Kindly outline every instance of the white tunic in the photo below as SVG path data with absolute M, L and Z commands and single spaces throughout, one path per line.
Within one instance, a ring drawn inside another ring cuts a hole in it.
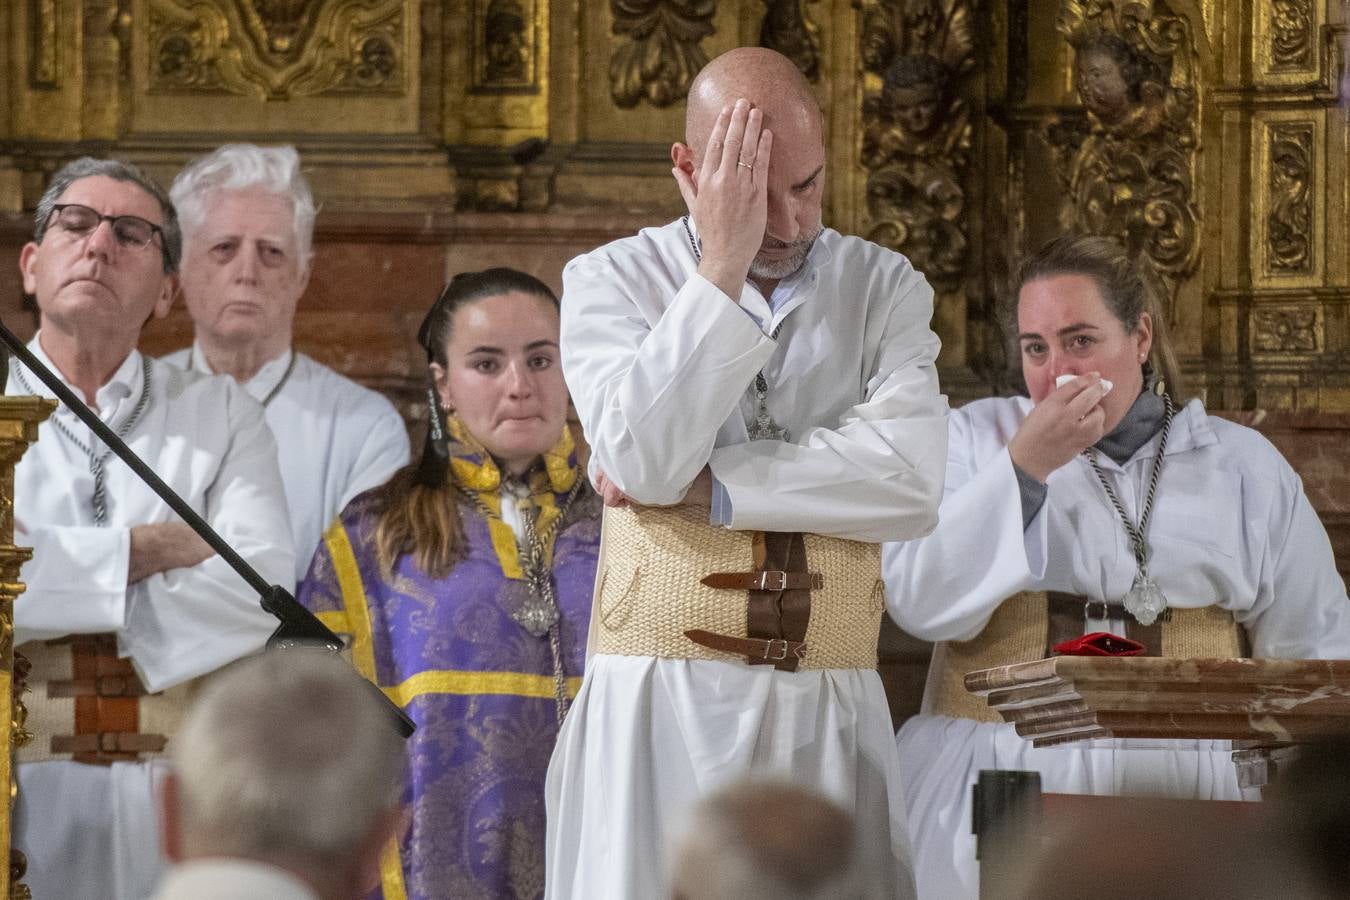
M 748 284 L 738 306 L 700 275 L 681 222 L 621 240 L 572 261 L 564 272 L 562 352 L 565 375 L 597 465 L 629 496 L 648 505 L 674 503 L 707 463 L 732 503 L 731 528 L 805 531 L 871 541 L 918 536 L 933 528 L 946 442 L 945 399 L 938 393 L 934 365 L 939 343 L 929 328 L 933 292 L 903 257 L 856 238 L 823 231 L 800 275 L 780 286 L 775 309 Z M 668 845 L 691 806 L 705 793 L 741 776 L 776 774 L 818 787 L 856 812 L 864 854 L 883 881 L 880 896 L 912 896 L 908 853 L 888 711 L 879 677 L 873 670 L 807 670 L 790 673 L 733 662 L 596 655 L 559 737 L 548 777 L 547 896 L 555 898 L 651 898 L 664 894 Z M 746 423 L 756 408 L 750 386 L 762 366 L 769 386 L 768 410 L 792 441 L 748 441 Z
M 360 385 L 303 354 L 289 351 L 265 364 L 244 387 L 259 402 L 266 400 L 265 418 L 275 438 L 296 550 L 296 582 L 303 579 L 325 528 L 355 495 L 382 484 L 409 462 L 409 442 L 404 422 L 392 404 L 382 395 Z M 199 345 L 164 356 L 164 361 L 211 375 L 212 371 Z M 294 353 L 295 366 L 286 376 Z
M 243 900 L 250 897 L 256 900 L 320 900 L 319 895 L 290 872 L 268 864 L 245 859 L 208 857 L 178 864 L 167 870 L 152 900 Z
M 15 542 L 35 549 L 20 573 L 28 588 L 15 603 L 16 643 L 77 633 L 117 632 L 119 651 L 133 662 L 149 690 L 158 691 L 206 673 L 261 648 L 277 621 L 260 608 L 257 594 L 217 555 L 189 569 L 172 569 L 127 586 L 131 525 L 177 521 L 176 515 L 115 456 L 106 461 L 107 525 L 96 526 L 90 502 L 94 484 L 87 455 L 56 429 L 56 418 L 89 447 L 92 433 L 64 406 L 39 428 L 39 439 L 17 464 L 15 480 Z M 293 589 L 294 557 L 273 444 L 258 405 L 227 379 L 202 378 L 151 359 L 149 404 L 124 440 L 270 582 Z M 29 854 L 28 882 L 37 897 L 143 897 L 159 869 L 152 789 L 153 763 L 117 763 L 107 767 L 57 761 L 20 765 L 15 844 Z M 131 414 L 143 391 L 142 355 L 134 350 L 96 397 L 100 416 L 116 431 Z M 13 371 L 22 364 L 14 361 L 8 381 L 9 394 L 28 393 Z M 43 397 L 53 395 L 34 375 L 24 370 L 21 377 Z M 28 348 L 51 367 L 35 336 Z
M 1188 608 L 1218 603 L 1248 631 L 1254 656 L 1270 658 L 1350 658 L 1350 606 L 1327 536 L 1290 466 L 1270 443 L 1251 429 L 1206 415 L 1198 400 L 1179 410 L 1172 424 L 1148 534 L 1151 573 L 1173 607 Z M 885 546 L 883 556 L 890 614 L 909 633 L 933 641 L 970 639 L 980 632 L 1002 600 L 1022 590 L 1062 591 L 1117 602 L 1131 586 L 1136 567 L 1121 523 L 1089 465 L 1081 456 L 1050 475 L 1044 504 L 1024 533 L 1018 484 L 1006 446 L 1033 405 L 1025 397 L 976 401 L 951 413 L 946 489 L 939 527 L 925 539 Z M 1148 794 L 1205 799 L 1236 799 L 1240 794 L 1227 742 L 1093 742 L 1035 750 L 1008 725 L 922 714 L 907 721 L 898 736 L 920 896 L 927 898 L 974 898 L 978 893 L 968 789 L 983 768 L 1038 770 L 1048 792 L 1096 794 Z M 1098 461 L 1132 520 L 1137 522 L 1158 444 L 1155 435 L 1121 467 L 1101 453 Z

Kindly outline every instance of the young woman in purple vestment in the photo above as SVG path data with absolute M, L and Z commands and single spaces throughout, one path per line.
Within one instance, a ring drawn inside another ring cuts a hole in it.
M 539 898 L 544 891 L 544 778 L 559 725 L 580 682 L 600 534 L 600 502 L 585 480 L 567 424 L 568 398 L 558 358 L 559 310 L 556 296 L 536 278 L 510 268 L 457 275 L 444 290 L 418 332 L 428 356 L 430 425 L 422 459 L 385 484 L 356 498 L 329 528 L 299 589 L 299 598 L 334 630 L 349 636 L 352 662 L 411 715 L 418 727 L 409 744 L 408 831 L 382 858 L 383 898 Z

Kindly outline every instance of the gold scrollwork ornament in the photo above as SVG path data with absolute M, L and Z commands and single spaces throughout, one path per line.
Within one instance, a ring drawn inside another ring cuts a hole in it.
M 644 99 L 655 107 L 667 107 L 683 99 L 693 78 L 709 60 L 699 42 L 714 32 L 712 21 L 716 8 L 715 0 L 611 0 L 612 33 L 621 39 L 611 54 L 609 73 L 612 99 L 620 108 L 632 108 Z
M 968 107 L 955 91 L 958 78 L 974 67 L 974 38 L 970 28 L 971 9 L 966 0 L 907 0 L 861 0 L 860 52 L 865 69 L 880 77 L 880 90 L 869 92 L 863 103 L 864 125 L 860 160 L 868 170 L 867 205 L 871 223 L 868 238 L 906 254 L 939 290 L 956 291 L 966 271 L 967 238 L 965 181 L 972 143 L 972 128 Z
M 303 0 L 150 0 L 148 39 L 150 49 L 149 89 L 156 93 L 224 93 L 259 96 L 275 100 L 344 93 L 400 93 L 404 86 L 404 0 L 331 0 L 322 4 Z
M 1146 263 L 1165 284 L 1170 307 L 1178 283 L 1193 271 L 1198 260 L 1198 212 L 1194 198 L 1196 137 L 1193 47 L 1187 21 L 1171 12 L 1161 0 L 1065 0 L 1057 26 L 1075 51 L 1075 84 L 1084 112 L 1063 117 L 1047 129 L 1047 138 L 1056 151 L 1061 172 L 1069 188 L 1064 225 L 1077 231 L 1113 237 Z

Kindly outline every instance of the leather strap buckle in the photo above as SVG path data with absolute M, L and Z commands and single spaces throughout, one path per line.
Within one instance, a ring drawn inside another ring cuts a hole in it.
M 100 763 L 139 758 L 139 754 L 162 752 L 168 743 L 164 735 L 130 732 L 99 731 L 101 732 L 73 735 L 55 735 L 51 737 L 51 749 L 53 753 L 62 754 L 68 753 L 85 756 L 87 762 Z
M 750 572 L 714 572 L 701 579 L 702 584 L 717 589 L 777 592 L 789 590 L 821 590 L 823 586 L 823 575 L 818 572 L 789 572 L 781 570 L 766 570 Z
M 806 658 L 807 648 L 806 643 L 780 638 L 776 639 L 740 637 L 719 634 L 700 629 L 691 629 L 684 632 L 685 636 L 696 643 L 715 650 L 773 662 L 783 662 L 791 658 L 802 660 Z
M 788 580 L 786 572 L 778 570 L 758 572 L 758 577 L 752 582 L 755 586 L 750 589 L 768 591 L 782 591 L 786 589 Z
M 147 692 L 135 674 L 112 674 L 93 677 L 60 680 L 56 679 L 47 682 L 48 696 L 53 698 L 96 697 L 108 698 L 119 697 L 136 697 L 145 696 Z

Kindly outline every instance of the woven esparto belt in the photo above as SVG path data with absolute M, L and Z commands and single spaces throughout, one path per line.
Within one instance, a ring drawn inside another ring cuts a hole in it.
M 979 635 L 968 641 L 941 642 L 934 647 L 923 703 L 923 712 L 998 723 L 1004 719 L 981 697 L 965 691 L 964 678 L 969 672 L 1051 657 L 1053 644 L 1083 634 L 1085 616 L 1104 617 L 1103 603 L 1074 595 L 1040 592 L 1021 592 L 1004 601 Z M 1235 658 L 1247 655 L 1246 634 L 1229 611 L 1217 606 L 1194 608 L 1171 608 L 1168 616 L 1148 628 L 1129 625 L 1125 636 L 1145 644 L 1145 655 L 1182 659 L 1201 658 Z M 1130 618 L 1122 609 L 1114 617 Z
M 30 641 L 15 649 L 31 662 L 24 701 L 28 711 L 24 727 L 32 737 L 16 754 L 20 763 L 65 759 L 94 764 L 141 760 L 163 755 L 170 738 L 176 733 L 199 686 L 200 678 L 155 694 L 147 693 L 130 661 L 118 658 L 115 634 L 76 635 L 53 641 Z
M 593 653 L 697 659 L 742 660 L 750 664 L 771 664 L 780 669 L 874 668 L 884 598 L 878 545 L 802 533 L 736 531 L 709 525 L 706 511 L 688 508 L 606 508 L 593 623 Z

